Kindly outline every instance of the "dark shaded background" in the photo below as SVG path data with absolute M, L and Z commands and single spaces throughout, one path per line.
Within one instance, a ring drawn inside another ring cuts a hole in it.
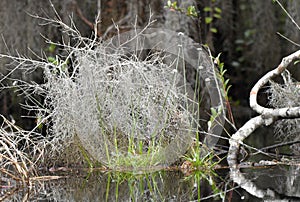
M 198 42 L 209 45 L 214 55 L 222 52 L 221 59 L 224 63 L 227 70 L 226 77 L 230 79 L 231 89 L 229 94 L 234 114 L 238 128 L 254 114 L 248 107 L 248 94 L 255 82 L 265 73 L 278 65 L 282 57 L 296 50 L 298 48 L 277 34 L 279 32 L 295 42 L 299 41 L 300 32 L 278 5 L 269 0 L 264 1 L 258 0 L 213 0 L 184 0 L 180 7 L 185 8 L 189 5 L 195 5 L 198 10 L 199 17 L 189 17 L 184 14 L 165 8 L 167 0 L 76 0 L 52 0 L 53 4 L 61 18 L 66 24 L 70 24 L 70 15 L 83 36 L 93 36 L 93 31 L 88 22 L 94 22 L 97 11 L 101 10 L 101 23 L 98 28 L 101 36 L 110 37 L 116 33 L 112 26 L 112 18 L 119 26 L 121 31 L 126 31 L 133 27 L 137 15 L 137 26 L 146 26 L 151 12 L 157 21 L 153 26 L 184 32 Z M 2 38 L 0 42 L 0 53 L 15 55 L 19 54 L 34 58 L 36 57 L 32 52 L 41 55 L 43 51 L 48 55 L 54 55 L 58 53 L 58 49 L 52 53 L 47 50 L 48 46 L 41 35 L 54 41 L 61 41 L 63 34 L 60 27 L 55 27 L 48 25 L 43 25 L 44 21 L 34 18 L 30 14 L 45 17 L 55 18 L 50 2 L 46 0 L 0 0 L 0 31 Z M 33 122 L 28 119 L 21 119 L 19 115 L 29 113 L 20 107 L 19 103 L 23 98 L 12 91 L 8 90 L 0 92 L 0 113 L 8 117 L 12 116 L 15 120 L 25 128 L 30 129 Z M 300 22 L 300 4 L 292 0 L 286 0 L 282 3 L 296 22 Z M 206 24 L 204 19 L 214 13 L 204 12 L 205 7 L 218 8 L 222 9 L 221 19 L 214 19 L 211 24 Z M 38 72 L 29 76 L 17 71 L 10 76 L 43 83 L 42 73 Z M 9 60 L 1 59 L 0 64 L 1 77 L 7 73 L 11 67 Z M 299 71 L 292 67 L 294 77 L 300 76 Z M 218 33 L 213 33 L 208 30 L 212 27 L 216 28 Z M 264 97 L 261 102 L 266 102 Z

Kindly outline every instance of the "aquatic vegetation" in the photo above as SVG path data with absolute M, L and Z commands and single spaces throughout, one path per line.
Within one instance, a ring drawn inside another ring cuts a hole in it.
M 192 146 L 189 151 L 184 157 L 185 161 L 181 167 L 182 169 L 186 174 L 191 173 L 194 171 L 199 171 L 199 170 L 204 174 L 210 175 L 211 173 L 219 163 L 222 159 L 215 155 L 213 150 L 209 150 L 208 147 L 206 152 L 202 147 L 196 146 Z M 204 144 L 203 147 L 207 147 Z
M 150 29 L 148 25 L 142 30 L 135 28 L 131 31 L 120 34 L 104 42 L 96 37 L 91 39 L 82 37 L 75 26 L 68 26 L 59 20 L 40 18 L 48 23 L 62 28 L 68 39 L 72 41 L 72 45 L 47 41 L 52 54 L 55 48 L 61 49 L 60 55 L 51 56 L 43 55 L 35 59 L 28 58 L 24 56 L 0 55 L 0 57 L 11 60 L 16 67 L 0 81 L 8 80 L 13 85 L 3 87 L 14 89 L 26 97 L 26 102 L 21 105 L 35 116 L 36 125 L 32 130 L 27 132 L 22 130 L 16 133 L 17 126 L 11 131 L 17 135 L 11 143 L 12 148 L 2 155 L 12 156 L 7 161 L 3 161 L 3 165 L 15 166 L 15 170 L 22 176 L 22 182 L 30 182 L 38 173 L 32 173 L 39 168 L 54 170 L 58 167 L 64 168 L 71 167 L 86 167 L 92 169 L 101 165 L 110 170 L 125 172 L 130 171 L 136 173 L 149 170 L 166 168 L 182 158 L 192 145 L 197 134 L 197 143 L 201 138 L 207 147 L 214 147 L 222 131 L 225 118 L 224 95 L 221 91 L 222 83 L 208 50 L 182 33 L 178 33 L 168 30 Z M 12 73 L 17 70 L 29 74 L 35 71 L 43 71 L 44 83 L 39 83 L 13 78 Z M 200 165 L 200 156 L 204 147 L 196 144 L 191 150 L 196 160 L 194 165 L 197 170 L 201 166 L 207 166 L 212 169 L 209 164 L 212 156 L 210 152 L 204 158 L 206 162 Z M 16 152 L 16 156 L 10 155 L 10 151 Z M 5 134 L 5 138 L 9 140 L 9 136 Z

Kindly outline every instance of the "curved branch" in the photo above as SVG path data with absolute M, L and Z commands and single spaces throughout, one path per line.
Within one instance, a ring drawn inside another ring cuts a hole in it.
M 238 156 L 240 145 L 243 144 L 243 140 L 251 134 L 257 128 L 262 125 L 269 125 L 274 122 L 278 118 L 296 118 L 300 117 L 300 107 L 295 107 L 287 108 L 289 107 L 274 109 L 270 108 L 266 108 L 262 106 L 257 103 L 257 94 L 259 90 L 273 78 L 279 75 L 284 72 L 290 63 L 296 59 L 300 59 L 300 49 L 290 55 L 282 59 L 282 60 L 278 67 L 264 75 L 259 81 L 255 84 L 250 93 L 250 107 L 254 110 L 260 114 L 260 115 L 251 119 L 243 126 L 230 138 L 229 143 L 230 145 L 227 158 L 228 164 L 230 168 L 231 178 L 234 182 L 240 185 L 251 194 L 256 196 L 260 198 L 270 197 L 274 199 L 279 197 L 277 193 L 269 189 L 265 190 L 257 189 L 256 185 L 252 182 L 246 179 L 240 171 L 239 168 Z
M 229 149 L 227 159 L 229 167 L 232 168 L 232 167 L 237 168 L 238 166 L 238 162 L 237 158 L 239 151 L 240 146 L 245 138 L 246 138 L 256 129 L 260 126 L 265 123 L 265 122 L 264 118 L 260 115 L 251 119 L 234 134 L 232 136 L 229 141 L 230 146 Z
M 237 156 L 239 152 L 240 145 L 246 137 L 247 137 L 257 128 L 262 125 L 269 125 L 274 122 L 278 118 L 291 118 L 300 117 L 300 107 L 295 107 L 289 108 L 289 107 L 274 109 L 270 108 L 266 108 L 262 106 L 257 103 L 257 94 L 260 89 L 266 84 L 270 81 L 270 79 L 281 74 L 287 68 L 290 63 L 296 59 L 300 58 L 300 49 L 292 54 L 282 59 L 282 60 L 278 67 L 264 75 L 259 81 L 255 84 L 250 93 L 250 107 L 261 115 L 251 119 L 232 136 L 229 141 L 230 146 L 229 148 L 227 160 L 230 167 L 237 167 L 238 163 Z
M 300 59 L 300 50 L 299 50 L 282 59 L 281 63 L 278 66 L 278 67 L 273 70 L 269 72 L 265 75 L 255 84 L 250 93 L 250 107 L 258 113 L 265 116 L 269 117 L 273 116 L 274 117 L 278 117 L 291 118 L 300 117 L 300 107 L 287 108 L 283 108 L 277 109 L 266 108 L 262 106 L 257 103 L 257 94 L 260 89 L 267 83 L 271 80 L 270 79 L 281 74 L 287 68 L 290 63 L 296 59 Z
M 257 128 L 262 125 L 269 125 L 274 122 L 275 119 L 280 118 L 291 118 L 300 117 L 300 107 L 296 107 L 288 108 L 288 107 L 276 109 L 266 108 L 262 106 L 257 103 L 257 94 L 260 89 L 272 78 L 281 74 L 287 68 L 290 63 L 296 59 L 300 58 L 300 49 L 290 55 L 282 59 L 282 60 L 278 67 L 264 75 L 259 81 L 255 84 L 250 93 L 250 107 L 254 110 L 260 114 L 260 115 L 256 117 L 251 119 L 232 136 L 229 140 L 230 146 L 228 154 L 228 158 L 227 158 L 229 166 L 237 167 L 238 164 L 237 157 L 239 150 L 240 145 L 246 137 L 247 137 Z

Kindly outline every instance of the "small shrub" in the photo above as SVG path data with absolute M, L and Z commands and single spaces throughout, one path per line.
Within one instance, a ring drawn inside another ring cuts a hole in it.
M 19 64 L 18 68 L 30 72 L 42 68 L 45 82 L 44 84 L 27 83 L 21 80 L 17 86 L 25 95 L 32 104 L 25 104 L 26 108 L 37 114 L 37 125 L 34 131 L 44 124 L 48 129 L 45 139 L 48 141 L 42 141 L 41 150 L 45 149 L 44 160 L 58 159 L 68 156 L 70 149 L 75 146 L 83 153 L 78 159 L 85 159 L 90 166 L 96 161 L 116 169 L 121 166 L 130 168 L 135 167 L 171 164 L 183 155 L 191 145 L 196 134 L 204 131 L 200 122 L 207 122 L 211 107 L 220 111 L 210 123 L 208 134 L 213 133 L 221 133 L 220 129 L 224 121 L 223 112 L 224 112 L 223 103 L 224 96 L 221 92 L 216 70 L 208 54 L 201 48 L 194 46 L 192 39 L 185 40 L 182 34 L 176 34 L 175 47 L 171 47 L 172 57 L 160 48 L 157 52 L 154 46 L 144 47 L 148 39 L 143 37 L 146 29 L 133 31 L 134 35 L 121 34 L 116 37 L 117 41 L 108 41 L 104 42 L 81 37 L 77 30 L 69 27 L 60 21 L 45 19 L 64 28 L 69 35 L 76 43 L 72 46 L 50 42 L 53 46 L 62 48 L 65 56 L 48 57 L 34 60 L 23 57 L 3 56 L 12 59 Z M 192 65 L 192 71 L 187 71 L 186 58 Z M 42 103 L 38 102 L 35 96 L 40 96 L 44 98 Z M 163 34 L 174 40 L 174 34 L 169 36 L 167 32 Z M 145 50 L 149 52 L 141 58 Z M 216 143 L 216 139 L 207 142 Z M 134 47 L 127 45 L 134 43 Z M 44 162 L 52 165 L 56 163 Z M 188 78 L 189 74 L 193 75 Z

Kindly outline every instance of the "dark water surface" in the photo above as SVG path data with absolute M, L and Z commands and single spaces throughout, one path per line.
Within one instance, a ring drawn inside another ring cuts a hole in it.
M 266 168 L 254 168 L 242 169 L 241 172 L 245 178 L 239 185 L 231 181 L 229 177 L 229 172 L 227 169 L 217 170 L 218 175 L 208 176 L 199 171 L 186 176 L 181 171 L 159 171 L 146 174 L 142 174 L 111 172 L 96 172 L 80 174 L 67 172 L 63 173 L 52 173 L 52 175 L 67 176 L 61 179 L 45 181 L 36 181 L 32 189 L 24 188 L 18 188 L 11 184 L 10 187 L 1 187 L 1 197 L 5 196 L 8 198 L 1 198 L 5 201 L 199 201 L 272 201 L 281 198 L 279 201 L 300 201 L 300 166 L 275 166 Z M 260 198 L 263 193 L 270 193 L 270 192 L 278 194 L 275 198 L 270 197 Z M 249 185 L 251 190 L 244 190 Z

